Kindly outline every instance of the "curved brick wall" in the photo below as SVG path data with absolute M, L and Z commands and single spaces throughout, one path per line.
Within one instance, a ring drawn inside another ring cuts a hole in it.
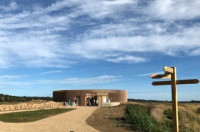
M 63 102 L 70 100 L 70 101 L 74 101 L 77 96 L 79 96 L 81 101 L 80 100 L 80 105 L 84 106 L 85 105 L 85 101 L 87 97 L 102 95 L 106 95 L 108 99 L 112 102 L 119 102 L 123 103 L 127 102 L 127 94 L 126 90 L 62 90 L 58 91 L 53 91 L 53 99 L 54 101 Z

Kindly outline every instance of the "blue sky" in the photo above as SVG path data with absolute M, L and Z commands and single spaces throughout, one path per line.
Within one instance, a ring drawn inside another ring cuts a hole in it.
M 92 0 L 45 0 L 41 1 L 37 0 L 0 0 L 0 92 L 6 94 L 21 96 L 52 96 L 52 90 L 69 89 L 123 89 L 128 91 L 128 98 L 146 99 L 171 100 L 171 95 L 170 86 L 153 87 L 151 84 L 153 80 L 149 77 L 151 73 L 162 73 L 163 66 L 176 66 L 178 79 L 200 78 L 200 72 L 199 68 L 200 64 L 200 1 L 176 0 Z M 200 100 L 200 84 L 195 85 L 178 85 L 178 94 L 179 100 Z

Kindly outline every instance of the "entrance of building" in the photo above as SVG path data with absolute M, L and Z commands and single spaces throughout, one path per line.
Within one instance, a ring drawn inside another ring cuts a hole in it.
M 97 97 L 96 93 L 86 93 L 85 102 L 86 100 L 85 105 L 88 106 L 97 106 L 98 105 L 97 101 Z
M 94 97 L 87 97 L 86 100 L 86 106 L 98 106 L 97 96 L 92 96 Z
M 81 99 L 80 96 L 76 96 L 75 103 L 78 107 L 81 103 Z

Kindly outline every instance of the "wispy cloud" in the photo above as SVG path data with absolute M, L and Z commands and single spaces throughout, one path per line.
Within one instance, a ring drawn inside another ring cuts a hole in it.
M 172 21 L 177 20 L 186 20 L 195 18 L 200 16 L 200 2 L 198 1 L 178 0 L 156 0 L 152 2 L 147 9 L 147 12 L 154 17 L 158 17 L 159 18 L 168 20 Z M 177 13 L 174 13 L 175 12 Z
M 107 61 L 118 63 L 123 63 L 121 62 L 128 63 L 135 63 L 144 62 L 147 60 L 144 58 L 132 56 L 123 56 L 125 57 L 120 57 L 107 59 Z
M 86 78 L 68 78 L 61 80 L 38 80 L 37 83 L 42 84 L 69 84 L 84 85 L 100 84 L 106 83 L 118 81 L 121 77 L 122 76 L 113 76 L 107 75 L 103 75 L 101 76 L 92 77 Z
M 28 75 L 0 75 L 0 80 L 14 80 L 23 78 Z
M 42 72 L 39 74 L 43 75 L 47 74 L 58 73 L 62 72 L 62 70 L 56 70 L 52 71 Z
M 7 5 L 1 5 L 0 10 L 5 10 L 0 15 L 0 63 L 0 68 L 7 68 L 21 65 L 29 67 L 53 67 L 64 68 L 69 67 L 75 63 L 79 63 L 79 59 L 98 60 L 102 60 L 117 63 L 137 63 L 152 60 L 143 55 L 146 53 L 172 55 L 176 56 L 180 53 L 186 55 L 200 55 L 200 26 L 199 22 L 200 12 L 200 1 L 193 1 L 189 2 L 185 0 L 180 1 L 176 0 L 159 0 L 142 2 L 137 0 L 114 0 L 110 1 L 104 0 L 86 0 L 82 1 L 78 0 L 62 0 L 50 3 L 46 6 L 39 3 L 29 8 L 21 2 L 11 2 Z
M 0 84 L 4 86 L 12 86 L 14 87 L 15 85 L 23 87 L 23 86 L 28 85 L 34 85 L 49 84 L 47 85 L 52 84 L 50 85 L 55 84 L 53 85 L 58 84 L 56 85 L 65 84 L 82 85 L 86 85 L 101 84 L 113 82 L 119 81 L 122 76 L 117 76 L 105 75 L 101 75 L 103 76 L 99 76 L 84 78 L 75 77 L 73 78 L 69 78 L 53 80 L 39 80 L 27 81 L 23 81 L 7 80 L 2 80 L 2 82 L 0 78 Z M 4 79 L 10 77 L 6 77 L 5 75 Z M 11 77 L 9 78 L 13 78 L 15 77 Z
M 142 77 L 147 76 L 151 76 L 153 74 L 163 74 L 163 72 L 159 71 L 161 72 L 157 72 L 147 73 L 137 75 L 137 76 Z

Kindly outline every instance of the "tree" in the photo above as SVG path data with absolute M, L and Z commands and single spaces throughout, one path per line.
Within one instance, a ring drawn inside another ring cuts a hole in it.
M 1 96 L 0 98 L 0 102 L 5 102 L 5 97 Z

